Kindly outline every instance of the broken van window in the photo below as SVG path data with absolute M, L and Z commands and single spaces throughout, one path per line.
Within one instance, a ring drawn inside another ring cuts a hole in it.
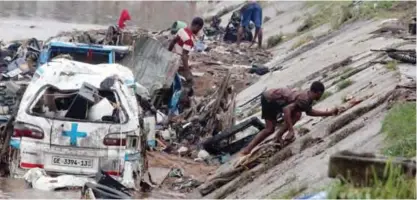
M 52 51 L 51 54 L 51 59 L 63 57 L 62 55 L 64 55 L 71 58 L 71 60 L 88 63 L 91 64 L 104 64 L 109 62 L 109 53 L 107 52 L 87 51 L 88 52 L 80 51 L 76 51 L 72 52 L 66 51 L 61 51 L 63 52 L 56 50 L 58 51 Z
M 66 120 L 76 119 L 77 120 L 85 120 L 91 122 L 123 123 L 127 120 L 126 115 L 120 105 L 120 103 L 114 91 L 108 90 L 98 90 L 98 94 L 93 94 L 93 99 L 87 99 L 80 94 L 80 90 L 70 90 L 62 91 L 53 87 L 49 87 L 40 93 L 41 97 L 39 99 L 33 106 L 30 111 L 30 113 L 51 118 Z

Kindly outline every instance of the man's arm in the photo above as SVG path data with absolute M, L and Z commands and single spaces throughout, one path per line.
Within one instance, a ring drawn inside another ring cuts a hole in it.
M 333 109 L 329 111 L 323 111 L 312 109 L 308 112 L 306 112 L 307 115 L 312 116 L 323 116 L 323 117 L 327 116 L 331 116 L 336 114 L 337 113 L 337 109 Z
M 289 106 L 284 107 L 283 111 L 284 115 L 284 119 L 286 126 L 287 127 L 289 132 L 293 132 L 294 131 L 293 126 L 291 113 L 295 110 L 296 106 L 293 102 L 292 104 L 288 105 Z
M 168 49 L 170 51 L 172 51 L 173 47 L 174 49 L 175 44 L 179 39 L 179 38 L 178 34 L 170 43 Z

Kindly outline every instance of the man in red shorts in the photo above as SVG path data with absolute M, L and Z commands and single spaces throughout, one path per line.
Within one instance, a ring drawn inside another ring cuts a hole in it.
M 266 122 L 266 127 L 256 135 L 254 139 L 243 149 L 242 154 L 246 155 L 250 153 L 252 149 L 275 131 L 275 127 L 277 123 L 277 116 L 280 112 L 284 114 L 285 127 L 282 128 L 277 134 L 275 140 L 284 146 L 284 141 L 282 138 L 283 134 L 288 130 L 288 135 L 285 140 L 291 140 L 295 139 L 293 125 L 301 118 L 302 112 L 306 112 L 307 115 L 312 116 L 330 116 L 338 114 L 338 109 L 336 108 L 329 111 L 320 111 L 312 108 L 313 102 L 319 100 L 325 89 L 324 85 L 320 81 L 315 81 L 310 85 L 310 90 L 301 92 L 287 88 L 270 89 L 264 92 L 261 97 L 262 117 Z

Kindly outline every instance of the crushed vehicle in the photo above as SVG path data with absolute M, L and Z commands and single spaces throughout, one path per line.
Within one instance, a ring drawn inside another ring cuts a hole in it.
M 102 169 L 105 173 L 117 177 L 122 176 L 124 184 L 134 186 L 134 177 L 140 176 L 141 162 L 141 130 L 139 120 L 141 109 L 137 104 L 134 89 L 134 76 L 130 69 L 118 64 L 103 64 L 93 65 L 65 59 L 54 59 L 39 67 L 36 71 L 22 98 L 15 122 L 11 144 L 13 161 L 10 165 L 11 174 L 17 174 L 21 169 L 42 168 L 48 173 L 87 175 L 94 175 Z

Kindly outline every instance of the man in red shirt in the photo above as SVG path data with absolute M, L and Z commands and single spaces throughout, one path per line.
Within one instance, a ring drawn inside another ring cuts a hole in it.
M 188 61 L 189 59 L 189 53 L 192 49 L 194 46 L 195 37 L 198 33 L 203 27 L 204 26 L 204 22 L 202 18 L 198 17 L 197 17 L 192 20 L 191 26 L 189 26 L 185 28 L 180 29 L 177 33 L 175 37 L 171 42 L 169 46 L 168 50 L 178 54 L 181 55 L 182 66 L 180 67 L 179 71 L 181 74 L 181 72 L 188 82 L 192 82 L 192 76 Z

